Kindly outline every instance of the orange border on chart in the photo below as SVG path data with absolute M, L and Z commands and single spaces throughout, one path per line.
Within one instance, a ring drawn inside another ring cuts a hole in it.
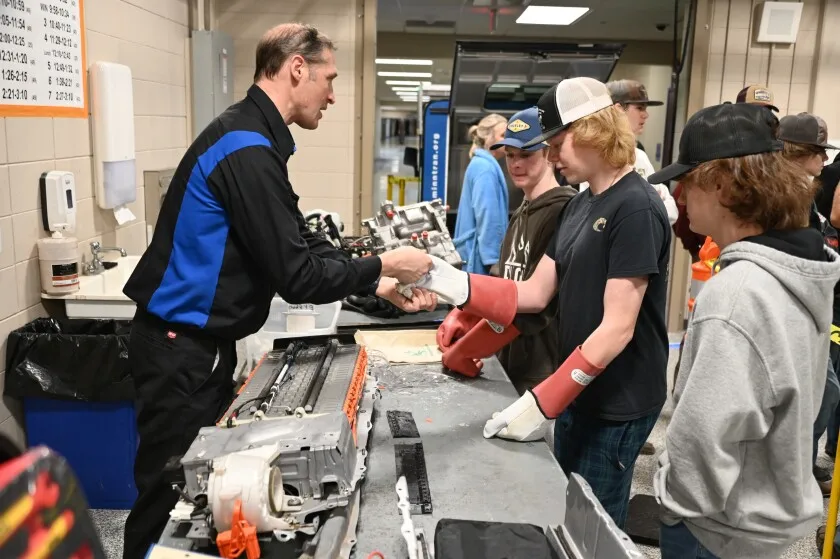
M 80 70 L 84 107 L 66 107 L 15 105 L 0 105 L 0 117 L 13 117 L 17 116 L 30 117 L 54 117 L 77 118 L 88 118 L 89 114 L 88 83 L 88 72 L 86 60 L 86 36 L 84 6 L 84 0 L 77 0 L 79 13 L 81 63 Z

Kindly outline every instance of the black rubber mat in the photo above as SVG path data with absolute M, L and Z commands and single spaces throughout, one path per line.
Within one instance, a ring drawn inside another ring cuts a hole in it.
M 627 518 L 624 531 L 635 543 L 659 547 L 660 507 L 654 496 L 641 494 L 637 494 L 630 499 Z
M 394 438 L 419 438 L 420 436 L 415 422 L 411 413 L 406 411 L 389 410 L 386 412 L 389 428 Z
M 396 479 L 405 476 L 407 484 L 412 514 L 430 514 L 432 510 L 432 503 L 427 474 L 422 441 L 418 443 L 404 443 L 395 445 Z

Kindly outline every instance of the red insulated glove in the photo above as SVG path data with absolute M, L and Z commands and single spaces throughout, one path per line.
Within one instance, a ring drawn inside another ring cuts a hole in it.
M 535 387 L 532 391 L 539 407 L 545 417 L 551 419 L 558 417 L 577 397 L 604 369 L 588 361 L 583 354 L 580 345 L 575 350 L 553 374 Z
M 442 352 L 447 351 L 453 343 L 461 338 L 475 326 L 478 322 L 482 320 L 481 317 L 476 316 L 456 308 L 454 308 L 445 318 L 437 329 L 436 337 L 437 345 Z
M 516 315 L 518 303 L 518 291 L 514 281 L 485 275 L 469 274 L 469 293 L 466 302 L 460 307 L 471 314 L 479 316 L 503 327 L 511 326 Z
M 465 335 L 443 353 L 442 362 L 446 368 L 469 377 L 476 377 L 480 372 L 480 368 L 476 365 L 475 360 L 491 356 L 508 344 L 520 334 L 513 324 L 503 328 L 496 325 L 497 330 L 486 320 L 481 320 Z

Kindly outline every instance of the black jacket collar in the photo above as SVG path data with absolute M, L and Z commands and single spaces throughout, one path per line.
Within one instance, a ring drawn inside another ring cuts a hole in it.
M 295 151 L 295 143 L 291 133 L 282 116 L 272 101 L 264 91 L 254 83 L 249 89 L 247 93 L 248 97 L 254 102 L 263 114 L 268 125 L 275 143 L 284 159 L 288 159 Z

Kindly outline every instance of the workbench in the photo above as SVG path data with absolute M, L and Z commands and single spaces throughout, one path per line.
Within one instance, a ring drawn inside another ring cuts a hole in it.
M 407 557 L 406 544 L 399 531 L 402 521 L 397 505 L 394 444 L 417 440 L 392 437 L 386 417 L 386 410 L 399 410 L 412 412 L 423 444 L 433 507 L 432 514 L 411 515 L 416 528 L 424 528 L 429 546 L 433 546 L 435 526 L 441 518 L 531 523 L 541 527 L 559 525 L 564 521 L 566 478 L 545 442 L 520 443 L 482 437 L 483 426 L 492 413 L 503 409 L 518 397 L 498 360 L 494 357 L 484 360 L 483 376 L 473 379 L 443 372 L 441 365 L 392 365 L 380 372 L 381 400 L 377 401 L 368 461 L 368 471 L 361 490 L 361 507 L 355 558 L 364 559 L 373 551 L 379 551 L 388 559 Z

